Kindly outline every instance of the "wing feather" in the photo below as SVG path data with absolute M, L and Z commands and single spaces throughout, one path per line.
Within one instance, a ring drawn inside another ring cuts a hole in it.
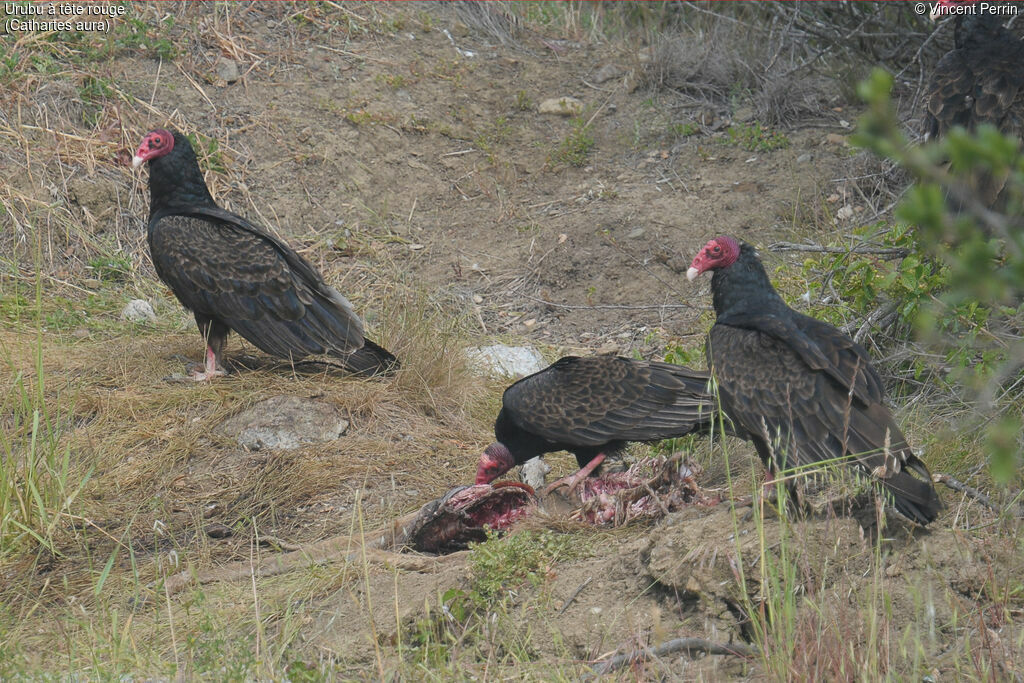
M 823 462 L 853 461 L 895 493 L 896 508 L 920 522 L 931 521 L 941 507 L 923 464 L 911 451 L 888 409 L 884 407 L 881 380 L 866 358 L 866 352 L 828 324 L 809 319 L 796 322 L 811 339 L 819 341 L 823 353 L 838 372 L 810 367 L 802 353 L 785 341 L 765 332 L 717 323 L 710 332 L 708 353 L 718 387 L 722 410 L 743 430 L 760 440 L 776 467 L 787 469 L 810 467 Z M 913 477 L 904 470 L 908 466 L 926 479 Z M 851 378 L 844 383 L 837 376 Z M 898 462 L 899 472 L 891 466 Z
M 185 215 L 155 215 L 151 221 L 149 233 L 151 251 L 158 274 L 169 286 L 185 307 L 221 320 L 262 350 L 277 356 L 298 358 L 311 354 L 348 354 L 364 345 L 362 324 L 349 303 L 335 290 L 327 285 L 307 262 L 281 242 L 240 217 L 216 207 L 201 207 Z
M 598 447 L 611 441 L 648 441 L 680 436 L 711 424 L 714 412 L 714 400 L 707 391 L 709 374 L 666 363 L 636 361 L 614 356 L 595 356 L 585 358 L 565 357 L 543 371 L 522 379 L 507 389 L 503 398 L 503 408 L 521 428 L 555 443 Z

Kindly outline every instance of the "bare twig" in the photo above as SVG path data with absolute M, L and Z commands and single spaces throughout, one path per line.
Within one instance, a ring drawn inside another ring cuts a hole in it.
M 575 600 L 585 587 L 593 581 L 593 577 L 588 577 L 584 582 L 580 584 L 570 597 L 568 598 L 558 614 L 560 616 L 564 613 Z
M 801 244 L 782 241 L 771 244 L 768 249 L 776 252 L 791 251 L 824 253 L 847 254 L 852 253 L 888 256 L 893 259 L 906 257 L 910 252 L 907 248 L 896 248 L 876 247 L 868 245 L 860 245 L 850 248 L 829 246 L 814 244 Z
M 653 648 L 647 648 L 611 658 L 596 668 L 596 674 L 601 675 L 606 674 L 636 662 L 677 652 L 684 651 L 690 654 L 699 652 L 716 655 L 733 655 L 743 657 L 750 657 L 758 654 L 758 649 L 754 646 L 743 643 L 717 643 L 701 638 L 690 637 L 674 639 Z
M 581 305 L 564 304 L 553 302 L 526 294 L 523 296 L 534 301 L 553 307 L 572 310 L 652 310 L 675 309 L 695 309 L 699 308 L 689 304 L 634 305 L 626 304 L 621 305 L 613 304 Z
M 990 498 L 976 489 L 959 481 L 948 474 L 940 473 L 936 473 L 932 475 L 933 482 L 941 483 L 952 489 L 963 493 L 969 497 L 974 499 L 986 507 L 997 512 L 1001 509 L 993 503 Z

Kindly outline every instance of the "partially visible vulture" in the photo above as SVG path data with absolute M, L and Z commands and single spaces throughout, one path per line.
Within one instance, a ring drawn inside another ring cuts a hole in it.
M 338 358 L 349 371 L 366 376 L 391 372 L 399 365 L 393 355 L 364 336 L 363 325 L 349 301 L 327 283 L 309 262 L 264 229 L 240 216 L 220 208 L 210 195 L 189 140 L 178 132 L 156 129 L 145 135 L 132 161 L 135 168 L 149 161 L 150 212 L 148 226 L 148 240 L 155 270 L 185 308 L 191 310 L 207 346 L 204 372 L 193 373 L 193 379 L 204 380 L 223 374 L 222 355 L 231 329 L 267 353 L 282 358 L 296 360 L 312 354 L 326 354 Z
M 933 19 L 956 10 L 973 10 L 966 14 L 957 13 L 954 17 L 954 49 L 945 54 L 936 65 L 925 94 L 925 139 L 941 136 L 957 125 L 972 130 L 982 123 L 990 123 L 1004 133 L 1019 138 L 1024 128 L 1024 42 L 1003 26 L 1004 16 L 987 10 L 996 7 L 985 3 L 940 1 L 936 5 Z
M 618 455 L 630 441 L 658 441 L 712 428 L 715 411 L 714 399 L 708 392 L 709 373 L 667 363 L 635 360 L 609 355 L 586 357 L 565 356 L 547 368 L 517 381 L 505 390 L 501 408 L 495 423 L 496 442 L 487 447 L 479 460 L 476 483 L 489 483 L 512 468 L 544 453 L 567 450 L 576 456 L 580 471 L 549 486 L 548 491 L 564 483 L 574 488 L 609 456 Z
M 945 136 L 955 125 L 973 131 L 981 124 L 990 124 L 1006 135 L 1021 140 L 1024 133 L 1024 42 L 1003 26 L 1004 16 L 991 11 L 999 6 L 983 3 L 940 0 L 932 11 L 933 20 L 958 10 L 954 17 L 954 48 L 943 56 L 936 65 L 924 95 L 924 140 Z M 1005 200 L 1001 195 L 1008 177 L 1007 173 L 994 174 L 988 171 L 976 171 L 967 175 L 970 188 L 987 208 L 998 208 Z
M 722 411 L 730 418 L 736 433 L 752 441 L 763 462 L 774 472 L 808 467 L 824 461 L 852 463 L 882 486 L 888 500 L 905 516 L 922 525 L 934 520 L 942 507 L 925 464 L 914 455 L 885 403 L 884 386 L 865 349 L 834 326 L 791 310 L 774 289 L 753 247 L 725 235 L 709 241 L 693 260 L 686 277 L 691 280 L 708 270 L 714 271 L 711 284 L 716 321 L 710 332 L 707 352 Z

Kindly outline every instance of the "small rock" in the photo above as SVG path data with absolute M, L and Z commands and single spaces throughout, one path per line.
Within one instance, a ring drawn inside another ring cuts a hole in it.
M 600 84 L 621 76 L 624 72 L 617 64 L 609 63 L 602 66 L 593 77 L 593 79 L 596 84 Z
M 108 218 L 113 216 L 118 208 L 119 202 L 118 197 L 119 189 L 116 183 L 104 177 L 97 175 L 82 177 L 75 177 L 68 181 L 69 198 L 74 202 L 92 214 L 96 221 L 86 221 L 85 224 L 90 230 L 99 231 L 107 229 L 110 225 Z
M 637 52 L 637 59 L 639 63 L 644 64 L 650 62 L 652 58 L 652 47 L 645 47 Z
M 845 221 L 851 219 L 854 215 L 854 211 L 852 207 L 848 205 L 845 205 L 838 210 L 837 215 L 837 219 Z
M 212 523 L 206 526 L 205 531 L 210 538 L 219 539 L 231 537 L 233 534 L 233 530 L 229 527 L 221 523 Z
M 155 313 L 151 305 L 147 301 L 139 299 L 133 299 L 125 306 L 121 312 L 121 318 L 131 322 L 155 322 L 157 318 Z
M 841 135 L 834 133 L 829 133 L 825 138 L 825 143 L 829 145 L 840 146 L 844 147 L 848 145 L 846 136 Z
M 488 346 L 467 348 L 465 352 L 472 368 L 480 374 L 504 377 L 516 378 L 537 372 L 545 368 L 546 364 L 543 358 L 537 350 L 532 347 L 516 347 L 502 344 Z
M 523 322 L 523 324 L 528 330 L 533 328 L 537 323 L 537 321 L 534 317 Z
M 579 100 L 573 97 L 563 96 L 564 97 L 550 98 L 542 101 L 538 108 L 539 114 L 549 114 L 565 116 L 570 116 L 579 114 L 583 108 L 583 103 Z
M 834 192 L 827 197 L 826 201 L 829 203 L 835 203 L 840 200 L 840 196 Z
M 234 60 L 224 57 L 220 57 L 215 64 L 215 68 L 217 76 L 228 84 L 236 83 L 239 79 L 239 70 L 238 65 Z
M 408 245 L 409 249 L 415 251 L 421 250 L 425 247 L 424 246 L 423 244 L 416 243 L 412 243 Z
M 260 402 L 227 419 L 216 428 L 217 433 L 236 438 L 239 445 L 248 450 L 275 449 L 289 450 L 297 448 L 302 444 L 332 441 L 342 436 L 349 425 L 335 405 L 324 401 L 293 396 L 275 396 Z
M 628 233 L 627 238 L 630 239 L 635 239 L 639 238 L 643 236 L 645 232 L 645 228 L 637 228 Z
M 678 254 L 674 254 L 666 260 L 666 265 L 672 270 L 677 273 L 685 273 L 688 269 L 692 261 L 686 255 Z
M 810 162 L 813 157 L 810 153 L 805 153 L 797 157 L 796 161 L 801 164 Z
M 733 115 L 733 120 L 741 122 L 747 122 L 751 121 L 756 117 L 756 113 L 752 107 L 746 106 L 738 107 Z
M 553 469 L 540 457 L 535 457 L 523 464 L 520 471 L 520 476 L 523 481 L 537 491 L 543 490 L 546 480 L 546 475 Z
M 474 304 L 479 304 L 483 303 L 483 297 L 479 295 L 475 295 L 472 297 Z
M 845 128 L 850 128 L 850 124 L 851 125 L 848 121 L 840 119 L 839 123 L 840 127 Z
M 558 236 L 557 243 L 560 244 L 564 243 L 568 238 L 568 235 L 564 233 L 560 233 Z
M 606 343 L 597 349 L 597 353 L 602 355 L 607 354 L 619 354 L 619 346 L 614 343 Z

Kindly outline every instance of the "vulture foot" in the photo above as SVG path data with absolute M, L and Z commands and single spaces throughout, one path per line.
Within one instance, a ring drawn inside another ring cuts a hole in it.
M 206 354 L 206 362 L 203 372 L 193 368 L 190 379 L 197 382 L 204 381 L 208 381 L 216 377 L 223 376 L 227 374 L 224 370 L 220 368 L 214 351 L 208 347 Z
M 562 478 L 552 483 L 542 492 L 541 497 L 546 496 L 563 485 L 568 487 L 570 494 L 574 493 L 579 486 L 607 457 L 603 454 L 599 454 L 594 458 L 585 466 L 575 473 Z

